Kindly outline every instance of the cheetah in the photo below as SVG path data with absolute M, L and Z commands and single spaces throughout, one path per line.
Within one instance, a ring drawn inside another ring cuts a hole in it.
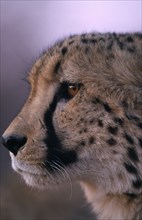
M 70 180 L 79 182 L 85 193 L 87 199 L 99 219 L 120 220 L 138 220 L 142 219 L 142 33 L 95 33 L 72 35 L 64 39 L 59 41 L 45 51 L 36 61 L 28 75 L 28 79 L 31 89 L 29 96 L 21 111 L 13 121 L 4 133 L 2 137 L 2 143 L 10 152 L 13 169 L 20 174 L 28 185 L 41 189 L 52 188 Z

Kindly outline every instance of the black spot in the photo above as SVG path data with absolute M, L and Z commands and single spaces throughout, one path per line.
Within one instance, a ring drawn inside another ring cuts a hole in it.
M 111 138 L 107 140 L 107 143 L 111 146 L 116 145 L 116 143 L 117 143 L 115 139 Z
M 128 107 L 128 102 L 125 100 L 122 101 L 122 106 L 127 109 Z
M 128 148 L 127 150 L 128 156 L 131 160 L 135 162 L 139 161 L 138 155 L 137 154 L 134 148 Z
M 63 47 L 61 51 L 63 56 L 64 55 L 67 53 L 67 47 Z
M 108 131 L 112 134 L 116 135 L 118 131 L 118 128 L 116 127 L 108 126 Z
M 112 152 L 115 156 L 117 153 L 117 151 L 113 150 Z
M 84 128 L 83 131 L 84 132 L 86 133 L 88 130 L 87 128 Z
M 138 196 L 136 194 L 132 193 L 125 193 L 123 194 L 132 199 L 134 199 Z
M 142 123 L 141 122 L 137 124 L 138 127 L 142 129 Z
M 93 136 L 92 135 L 89 139 L 89 144 L 93 144 L 95 140 Z
M 140 189 L 142 186 L 142 180 L 140 178 L 134 181 L 133 182 L 133 187 L 136 189 Z
M 111 50 L 114 42 L 112 39 L 108 44 L 107 47 L 108 50 Z
M 124 46 L 122 42 L 117 38 L 116 39 L 117 44 L 122 51 L 124 48 Z
M 81 146 L 85 146 L 86 145 L 85 141 L 81 141 L 80 144 Z
M 56 64 L 54 70 L 55 73 L 58 73 L 59 70 L 61 65 L 61 61 L 59 60 Z
M 126 39 L 126 41 L 130 43 L 134 42 L 133 38 L 130 36 L 129 35 Z
M 71 40 L 69 43 L 69 45 L 73 44 L 74 42 L 74 40 Z
M 122 126 L 124 123 L 123 119 L 116 117 L 115 116 L 114 121 L 115 123 Z
M 81 41 L 82 43 L 86 44 L 90 41 L 88 39 L 84 38 L 82 38 Z
M 53 115 L 57 105 L 58 101 L 57 95 L 55 95 L 55 96 L 52 103 L 50 104 L 49 108 L 45 113 L 44 118 L 44 122 L 47 129 L 47 134 L 45 139 L 44 140 L 48 150 L 47 151 L 47 157 L 45 161 L 46 167 L 48 170 L 53 171 L 55 170 L 54 165 L 55 162 L 61 166 L 66 166 L 77 161 L 77 155 L 75 151 L 73 150 L 71 150 L 63 149 L 63 147 L 61 143 L 61 141 L 58 137 L 55 131 L 52 119 L 53 119 Z
M 124 136 L 128 142 L 128 143 L 133 144 L 134 144 L 134 141 L 131 136 L 126 133 L 125 132 Z
M 105 42 L 105 39 L 103 38 L 99 38 L 99 41 Z
M 133 53 L 135 52 L 135 47 L 128 47 L 127 50 L 128 52 Z
M 109 54 L 107 57 L 108 60 L 112 59 L 111 60 L 115 59 L 115 58 L 114 54 Z
M 100 99 L 96 97 L 92 102 L 94 104 L 96 104 L 101 103 Z
M 110 113 L 112 112 L 112 110 L 110 106 L 106 103 L 103 104 L 105 110 Z
M 69 121 L 72 121 L 74 119 L 72 118 L 68 118 Z
M 80 122 L 83 122 L 84 120 L 84 118 L 80 118 Z
M 131 164 L 125 163 L 124 161 L 124 165 L 126 169 L 129 173 L 137 175 L 137 171 L 136 167 L 135 167 Z
M 103 121 L 100 119 L 98 119 L 98 125 L 99 127 L 103 127 Z
M 93 44 L 97 43 L 98 42 L 94 39 L 89 39 L 89 42 Z
M 94 119 L 91 119 L 90 122 L 91 125 L 94 121 Z
M 140 118 L 134 115 L 126 113 L 126 117 L 130 120 L 135 120 L 133 121 L 139 122 Z
M 88 47 L 86 47 L 84 51 L 85 51 L 85 54 L 88 54 L 90 48 Z
M 80 49 L 79 45 L 76 45 L 76 49 L 79 50 Z
M 138 138 L 140 146 L 142 147 L 142 139 L 140 138 Z

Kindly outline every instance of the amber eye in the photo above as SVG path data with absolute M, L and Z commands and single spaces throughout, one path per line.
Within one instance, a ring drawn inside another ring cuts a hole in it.
M 58 92 L 58 100 L 60 97 L 60 99 L 64 98 L 63 99 L 69 100 L 73 98 L 78 92 L 80 89 L 82 85 L 81 83 L 71 83 L 64 81 L 66 82 L 62 82 L 60 88 Z
M 67 90 L 68 88 L 68 94 L 71 95 L 69 96 L 73 98 L 78 92 L 80 88 L 80 85 L 78 84 L 69 84 Z

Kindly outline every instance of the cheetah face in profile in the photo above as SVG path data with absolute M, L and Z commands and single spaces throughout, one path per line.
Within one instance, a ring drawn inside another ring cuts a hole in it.
M 142 76 L 140 49 L 141 42 L 138 34 L 127 35 L 103 34 L 90 34 L 86 35 L 74 36 L 56 44 L 41 56 L 36 62 L 32 68 L 28 78 L 31 88 L 30 94 L 25 104 L 20 112 L 5 132 L 3 136 L 3 143 L 10 151 L 13 169 L 22 175 L 27 184 L 40 188 L 46 188 L 56 186 L 70 179 L 83 182 L 88 184 L 107 193 L 120 194 L 127 193 L 136 194 L 142 191 L 142 155 L 141 151 L 142 143 L 141 131 L 142 123 L 142 102 L 141 98 L 142 92 L 141 88 Z

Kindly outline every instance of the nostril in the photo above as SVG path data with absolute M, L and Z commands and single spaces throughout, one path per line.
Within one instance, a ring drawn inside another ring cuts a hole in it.
M 11 135 L 13 136 L 3 137 L 2 138 L 2 144 L 11 152 L 16 156 L 20 148 L 26 144 L 27 140 L 28 139 L 24 136 L 16 135 Z

